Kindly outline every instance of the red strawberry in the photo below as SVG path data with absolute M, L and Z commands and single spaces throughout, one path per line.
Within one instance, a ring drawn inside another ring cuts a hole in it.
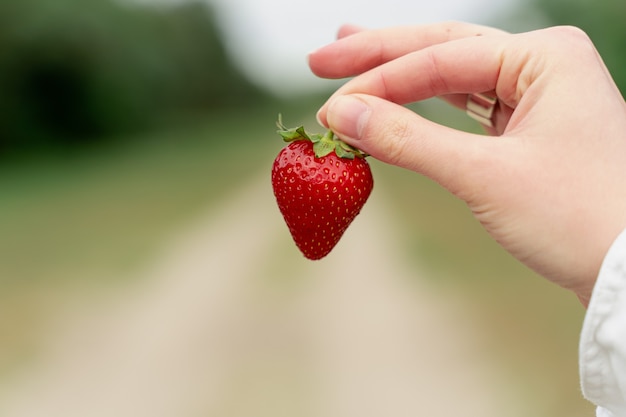
M 285 129 L 279 118 L 279 133 L 289 144 L 280 151 L 273 164 L 272 175 L 272 186 L 280 210 L 296 244 L 306 258 L 313 260 L 321 259 L 333 249 L 347 228 L 363 207 L 373 188 L 373 179 L 370 168 L 363 153 L 341 141 L 330 131 L 325 135 L 308 135 L 303 128 Z

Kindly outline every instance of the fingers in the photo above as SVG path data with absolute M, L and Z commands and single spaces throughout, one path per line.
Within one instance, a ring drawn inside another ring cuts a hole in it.
M 406 108 L 374 96 L 359 94 L 353 95 L 342 95 L 332 102 L 327 114 L 330 129 L 345 141 L 384 162 L 406 168 L 418 172 L 433 179 L 458 196 L 475 177 L 486 160 L 493 157 L 493 148 L 496 142 L 479 135 L 474 135 L 448 128 L 422 118 Z
M 443 95 L 495 91 L 504 104 L 511 108 L 516 107 L 517 81 L 520 71 L 524 66 L 524 55 L 520 54 L 506 62 L 511 71 L 502 71 L 505 47 L 509 39 L 499 36 L 467 38 L 435 45 L 403 56 L 379 66 L 353 79 L 337 90 L 329 101 L 338 96 L 348 94 L 359 94 L 374 95 L 401 105 Z M 318 118 L 325 125 L 328 102 L 319 111 Z
M 346 25 L 341 28 L 338 35 L 339 40 L 317 50 L 309 55 L 309 66 L 316 75 L 326 78 L 341 78 L 353 76 L 411 52 L 416 51 L 437 44 L 468 37 L 503 34 L 504 32 L 493 28 L 465 23 L 449 22 L 439 24 L 416 26 L 397 27 L 378 30 L 365 30 L 359 26 Z

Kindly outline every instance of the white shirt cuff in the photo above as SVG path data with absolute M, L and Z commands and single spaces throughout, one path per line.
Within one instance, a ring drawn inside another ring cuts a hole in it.
M 583 395 L 598 407 L 597 417 L 626 417 L 626 230 L 624 230 L 613 243 L 604 260 L 595 285 L 582 328 L 580 343 L 579 359 L 581 383 Z

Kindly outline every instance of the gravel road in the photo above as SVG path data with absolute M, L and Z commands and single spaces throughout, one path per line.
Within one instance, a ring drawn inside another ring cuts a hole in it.
M 274 203 L 268 176 L 263 173 L 235 191 L 220 207 L 214 207 L 167 246 L 155 262 L 133 284 L 66 315 L 49 334 L 44 354 L 0 388 L 0 416 L 13 417 L 399 417 L 409 416 L 452 417 L 521 416 L 525 414 L 512 386 L 481 346 L 481 328 L 460 298 L 430 287 L 417 268 L 398 255 L 399 229 L 389 225 L 383 192 L 375 189 L 369 202 L 334 251 L 322 261 L 309 262 L 297 253 Z

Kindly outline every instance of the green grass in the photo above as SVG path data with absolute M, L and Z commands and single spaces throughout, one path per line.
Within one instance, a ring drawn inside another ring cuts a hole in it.
M 4 287 L 36 282 L 56 282 L 69 280 L 97 278 L 95 271 L 122 269 L 135 266 L 166 236 L 199 211 L 211 206 L 241 180 L 267 163 L 269 155 L 280 146 L 280 140 L 274 134 L 275 111 L 271 115 L 251 116 L 241 121 L 237 115 L 208 115 L 205 120 L 184 128 L 174 129 L 140 138 L 132 137 L 118 139 L 69 153 L 49 153 L 4 164 L 0 172 L 0 284 Z

